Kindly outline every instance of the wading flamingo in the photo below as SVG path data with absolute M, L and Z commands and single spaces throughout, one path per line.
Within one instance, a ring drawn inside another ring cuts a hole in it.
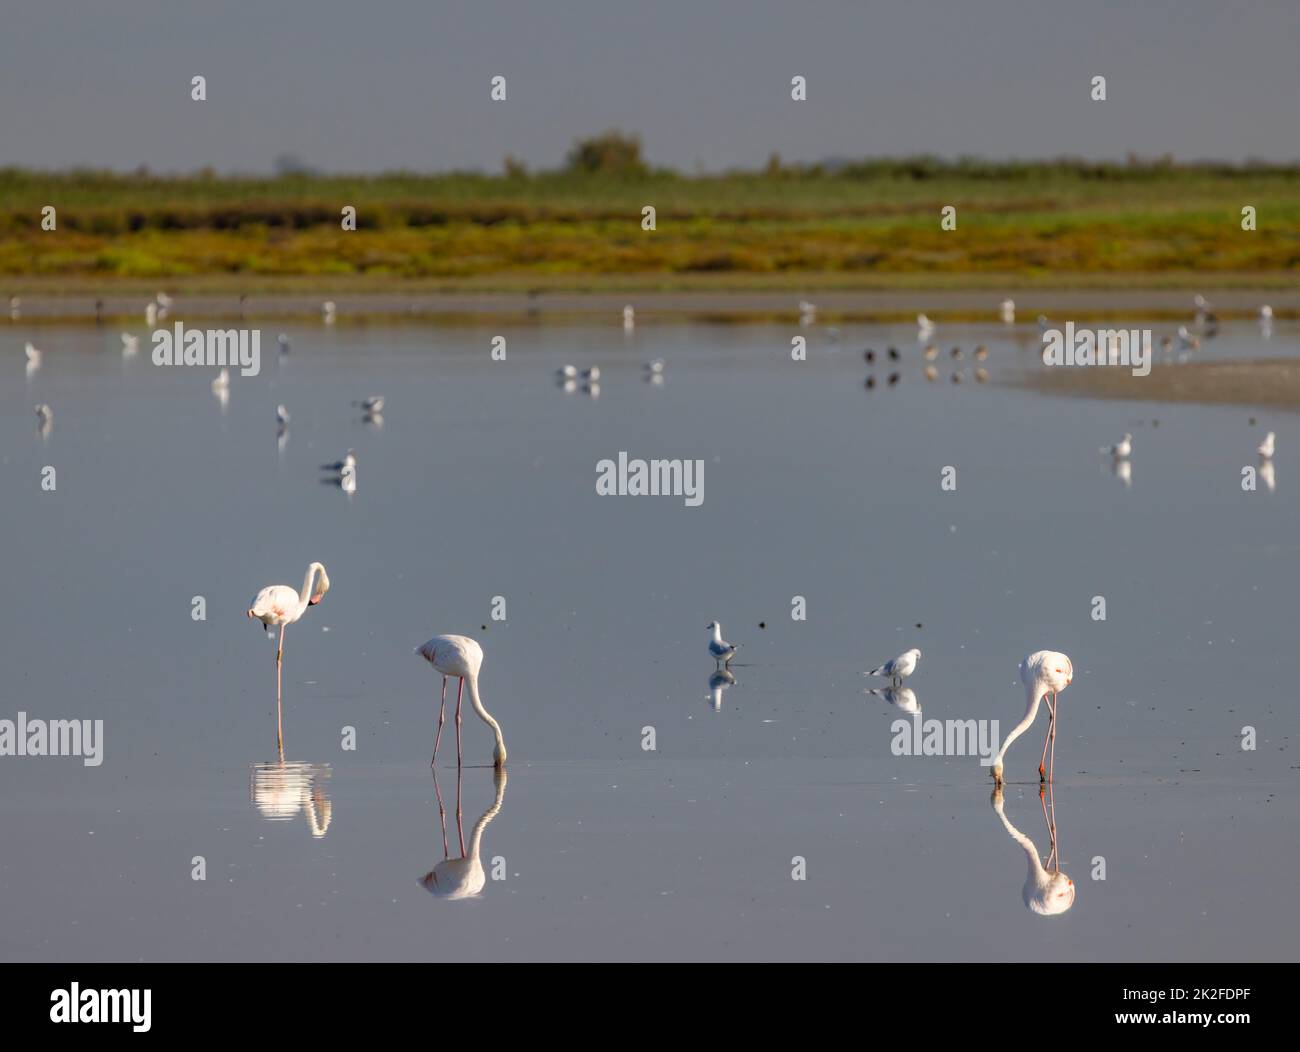
M 468 679 L 471 704 L 481 719 L 492 728 L 496 740 L 494 750 L 494 766 L 499 769 L 505 767 L 507 754 L 500 725 L 485 709 L 479 696 L 477 680 L 483 659 L 483 652 L 480 645 L 468 636 L 454 635 L 436 635 L 416 650 L 443 677 L 441 703 L 431 767 L 435 762 L 445 716 L 446 685 L 448 676 L 456 676 L 459 682 L 455 717 L 456 727 L 458 768 L 463 764 L 461 737 L 462 718 L 461 713 L 462 693 Z
M 1040 781 L 1052 781 L 1052 776 L 1044 766 L 1051 745 L 1051 762 L 1054 769 L 1055 710 L 1057 694 L 1072 683 L 1073 670 L 1070 660 L 1064 653 L 1042 650 L 1028 655 L 1021 663 L 1019 669 L 1021 678 L 1026 688 L 1027 712 L 1003 742 L 993 761 L 992 770 L 996 786 L 1003 782 L 1003 759 L 1012 742 L 1027 730 L 1034 721 L 1041 701 L 1049 692 L 1053 699 L 1048 702 L 1049 725 L 1039 769 Z
M 319 603 L 329 589 L 330 582 L 323 564 L 314 561 L 308 568 L 300 594 L 287 585 L 268 585 L 259 592 L 246 612 L 246 617 L 258 619 L 266 626 L 280 625 L 280 633 L 277 651 L 277 711 L 278 743 L 283 750 L 282 721 L 282 656 L 285 625 L 298 621 L 309 606 Z

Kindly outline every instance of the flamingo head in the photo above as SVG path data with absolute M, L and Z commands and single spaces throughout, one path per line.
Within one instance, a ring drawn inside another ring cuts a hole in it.
M 321 601 L 330 588 L 330 582 L 324 566 L 321 564 L 319 577 L 313 594 L 309 601 L 309 605 L 316 605 Z
M 1071 684 L 1073 676 L 1073 668 L 1070 659 L 1063 653 L 1045 650 L 1036 652 L 1027 657 L 1021 667 L 1022 677 L 1027 686 L 1038 692 L 1036 697 L 1040 698 L 1045 694 L 1057 694 Z
M 1032 912 L 1045 916 L 1059 915 L 1067 911 L 1073 906 L 1075 899 L 1075 889 L 1072 879 L 1062 872 L 1056 872 L 1032 889 L 1027 886 L 1025 890 L 1025 902 Z
M 494 749 L 494 765 L 495 769 L 500 770 L 504 768 L 507 760 L 507 753 L 503 743 L 498 743 Z

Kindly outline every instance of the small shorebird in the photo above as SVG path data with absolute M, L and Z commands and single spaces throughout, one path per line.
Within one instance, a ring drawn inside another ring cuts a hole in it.
M 720 625 L 716 620 L 711 622 L 705 627 L 712 633 L 708 648 L 711 655 L 715 658 L 715 662 L 728 665 L 738 649 L 738 645 L 730 644 L 723 640 L 721 634 Z
M 921 657 L 921 651 L 915 647 L 864 674 L 868 676 L 886 676 L 896 683 L 900 683 L 914 672 Z
M 1132 449 L 1132 435 L 1129 433 L 1125 433 L 1121 441 L 1114 446 L 1101 447 L 1101 452 L 1109 454 L 1118 459 L 1126 459 L 1131 455 Z

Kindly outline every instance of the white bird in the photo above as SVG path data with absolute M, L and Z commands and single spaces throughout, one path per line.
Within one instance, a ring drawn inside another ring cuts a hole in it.
M 53 414 L 51 407 L 47 404 L 39 404 L 35 406 L 35 412 L 42 425 L 49 423 L 52 419 Z
M 556 370 L 556 378 L 562 380 L 571 380 L 576 378 L 578 374 L 577 368 L 570 364 L 565 364 Z
M 1261 458 L 1270 459 L 1273 457 L 1275 450 L 1275 432 L 1269 431 L 1264 440 L 1258 447 L 1258 452 Z
M 1274 315 L 1273 308 L 1267 304 L 1260 307 L 1259 312 L 1259 318 L 1261 322 L 1267 322 L 1272 320 Z
M 718 667 L 710 676 L 708 681 L 709 691 L 709 699 L 712 709 L 716 712 L 721 710 L 724 692 L 738 682 L 728 667 Z
M 800 316 L 799 322 L 801 326 L 807 327 L 815 323 L 818 308 L 815 304 L 805 300 L 801 300 L 798 305 Z
M 1271 459 L 1263 459 L 1258 472 L 1259 477 L 1269 492 L 1274 492 L 1276 487 L 1275 470 L 1274 465 Z
M 333 463 L 321 465 L 321 471 L 331 471 L 340 473 L 346 469 L 355 469 L 357 461 L 355 450 L 349 448 L 343 458 Z
M 1121 441 L 1115 445 L 1109 446 L 1101 447 L 1100 451 L 1111 455 L 1117 459 L 1126 459 L 1131 455 L 1132 449 L 1132 435 L 1129 433 L 1125 433 Z
M 480 858 L 482 837 L 487 826 L 501 810 L 508 775 L 503 767 L 493 771 L 496 792 L 494 801 L 480 817 L 473 828 L 468 848 L 464 840 L 462 814 L 460 807 L 460 780 L 458 774 L 457 793 L 457 830 L 462 857 L 454 859 L 448 857 L 445 813 L 434 770 L 434 782 L 443 834 L 444 859 L 420 879 L 421 885 L 435 897 L 451 900 L 462 900 L 479 896 L 486 885 L 486 875 Z
M 42 363 L 43 355 L 43 351 L 35 347 L 30 341 L 25 344 L 25 352 L 26 358 L 29 364 L 33 364 L 38 367 Z
M 227 367 L 223 367 L 220 371 L 216 378 L 212 380 L 211 385 L 212 391 L 222 391 L 228 389 L 229 385 L 229 372 Z
M 172 298 L 162 291 L 158 291 L 155 298 L 158 305 L 164 311 L 171 307 L 174 302 Z
M 158 306 L 156 302 L 151 301 L 146 305 L 145 312 L 145 318 L 147 326 L 152 327 L 156 325 L 159 319 Z
M 132 357 L 138 352 L 139 346 L 139 342 L 138 337 L 123 331 L 120 335 L 122 346 L 122 353 L 124 357 Z
M 1177 333 L 1179 348 L 1184 349 L 1195 350 L 1200 348 L 1200 341 L 1198 337 L 1190 333 L 1186 326 L 1180 326 Z
M 347 466 L 342 469 L 339 474 L 338 483 L 339 488 L 350 498 L 355 495 L 357 488 L 357 471 L 355 466 Z
M 312 836 L 318 839 L 326 836 L 332 817 L 332 804 L 325 792 L 325 783 L 331 775 L 329 767 L 297 762 L 285 762 L 282 758 L 279 763 L 259 763 L 253 765 L 250 784 L 251 796 L 262 818 L 273 821 L 287 821 L 301 812 L 307 821 Z
M 917 648 L 913 648 L 864 674 L 868 676 L 886 676 L 899 683 L 914 672 L 921 657 L 921 651 Z
M 630 304 L 624 306 L 622 315 L 623 319 L 623 327 L 625 331 L 630 331 L 634 329 L 635 323 L 635 314 L 634 307 Z
M 438 635 L 417 648 L 417 652 L 443 675 L 441 704 L 431 767 L 434 763 L 445 717 L 446 685 L 448 675 L 459 678 L 456 712 L 457 759 L 459 768 L 463 762 L 461 739 L 461 695 L 468 680 L 471 705 L 481 719 L 492 728 L 496 740 L 494 750 L 494 766 L 499 769 L 505 767 L 507 754 L 500 725 L 486 710 L 480 698 L 478 688 L 478 676 L 483 660 L 483 649 L 474 639 L 460 635 Z
M 917 714 L 921 713 L 921 707 L 913 690 L 906 687 L 896 687 L 892 686 L 884 688 L 869 688 L 865 693 L 881 697 L 888 703 L 909 714 Z
M 289 424 L 290 418 L 289 412 L 283 404 L 279 404 L 276 408 L 276 417 L 279 427 L 283 429 Z
M 278 741 L 283 751 L 281 690 L 284 629 L 290 623 L 296 622 L 310 606 L 318 604 L 331 587 L 324 565 L 315 561 L 309 566 L 300 592 L 295 592 L 289 585 L 274 585 L 263 588 L 256 596 L 245 613 L 247 617 L 259 620 L 267 627 L 279 624 L 280 632 L 277 653 L 277 707 Z
M 1051 849 L 1046 864 L 1040 861 L 1038 849 L 1031 839 L 1013 826 L 1005 815 L 1002 789 L 996 788 L 991 803 L 1007 831 L 1025 853 L 1028 861 L 1028 873 L 1022 889 L 1022 897 L 1026 907 L 1036 914 L 1046 916 L 1060 915 L 1070 909 L 1075 902 L 1075 888 L 1072 881 L 1061 869 L 1054 820 L 1047 819 Z M 1046 818 L 1046 802 L 1040 797 L 1044 810 Z
M 21 299 L 17 296 L 11 296 L 9 299 L 9 315 L 12 320 L 19 320 L 21 313 Z
M 279 352 L 283 354 L 289 352 L 291 348 L 290 340 L 286 334 L 282 333 L 277 336 L 277 345 Z
M 336 304 L 332 301 L 324 301 L 321 306 L 323 321 L 327 324 L 331 324 L 335 322 L 336 318 Z
M 1052 764 L 1054 768 L 1054 742 L 1056 731 L 1056 695 L 1072 683 L 1073 670 L 1071 660 L 1063 653 L 1044 650 L 1029 654 L 1021 663 L 1019 669 L 1021 679 L 1026 689 L 1026 714 L 1003 742 L 991 765 L 995 783 L 999 785 L 1003 782 L 1003 759 L 1010 745 L 1033 724 L 1041 700 L 1049 693 L 1054 697 L 1049 703 L 1049 725 L 1039 769 L 1040 781 L 1053 781 L 1045 765 L 1049 742 L 1052 747 Z
M 370 396 L 366 398 L 352 403 L 354 407 L 362 408 L 365 413 L 370 414 L 378 414 L 383 412 L 385 401 L 384 396 Z
M 935 331 L 935 324 L 923 313 L 917 315 L 918 336 L 918 340 L 923 342 L 929 338 Z
M 710 653 L 718 663 L 729 664 L 739 646 L 725 642 L 721 635 L 720 625 L 716 620 L 711 622 L 705 627 L 712 633 L 708 648 Z
M 665 361 L 661 358 L 657 358 L 645 364 L 645 371 L 649 374 L 659 375 L 663 373 L 665 368 Z
M 1003 301 L 1000 306 L 1000 313 L 1001 319 L 1004 323 L 1011 324 L 1015 322 L 1015 306 L 1014 301 L 1008 298 Z
M 1202 295 L 1198 293 L 1194 296 L 1193 301 L 1196 311 L 1200 314 L 1206 313 L 1210 310 L 1211 306 L 1210 302 Z
M 588 383 L 593 383 L 599 380 L 601 376 L 601 370 L 596 365 L 581 371 L 581 378 Z

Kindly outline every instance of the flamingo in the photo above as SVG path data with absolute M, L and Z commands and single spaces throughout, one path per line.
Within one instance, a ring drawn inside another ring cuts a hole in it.
M 486 876 L 480 856 L 482 838 L 487 826 L 501 810 L 507 781 L 507 772 L 501 767 L 494 771 L 495 799 L 473 826 L 468 851 L 465 845 L 461 804 L 461 771 L 457 772 L 456 816 L 460 855 L 457 859 L 450 858 L 447 841 L 445 810 L 437 780 L 436 767 L 433 772 L 434 787 L 438 805 L 444 846 L 444 861 L 438 864 L 420 879 L 420 884 L 437 898 L 457 900 L 477 897 L 486 885 Z
M 1051 849 L 1046 864 L 1040 861 L 1037 847 L 1031 839 L 1013 826 L 1005 815 L 1002 789 L 998 787 L 993 790 L 992 805 L 1007 831 L 1025 852 L 1028 863 L 1027 875 L 1022 890 L 1022 897 L 1026 907 L 1036 914 L 1046 916 L 1059 915 L 1069 910 L 1075 902 L 1075 888 L 1072 880 L 1061 870 L 1054 813 L 1054 791 L 1051 807 L 1052 814 L 1049 818 L 1044 793 L 1040 787 L 1040 801 L 1048 828 Z
M 1049 742 L 1052 747 L 1052 767 L 1054 771 L 1054 752 L 1056 695 L 1072 683 L 1073 669 L 1068 655 L 1058 652 L 1043 650 L 1028 655 L 1021 663 L 1019 668 L 1021 679 L 1026 688 L 1027 709 L 1024 717 L 1003 742 L 991 765 L 996 786 L 1003 783 L 1003 759 L 1012 742 L 1027 730 L 1034 721 L 1041 701 L 1049 692 L 1053 700 L 1048 702 L 1049 725 L 1039 769 L 1040 781 L 1052 782 L 1052 774 L 1044 768 Z
M 456 676 L 459 681 L 455 719 L 456 727 L 458 768 L 463 764 L 461 736 L 462 719 L 461 715 L 462 693 L 468 679 L 471 704 L 481 719 L 491 727 L 495 736 L 494 765 L 498 770 L 506 765 L 507 754 L 500 725 L 485 709 L 478 693 L 478 676 L 483 660 L 483 652 L 479 643 L 469 637 L 451 634 L 435 636 L 416 649 L 443 677 L 441 705 L 431 766 L 435 763 L 445 716 L 446 684 L 448 676 Z
M 280 633 L 277 651 L 277 710 L 278 742 L 283 749 L 282 722 L 282 659 L 284 631 L 287 624 L 297 622 L 309 606 L 319 603 L 329 589 L 330 583 L 325 567 L 319 562 L 313 562 L 309 566 L 300 592 L 295 592 L 289 585 L 269 585 L 259 592 L 246 612 L 246 617 L 258 619 L 266 626 L 280 625 Z
M 864 674 L 868 676 L 889 676 L 894 683 L 901 684 L 902 680 L 914 672 L 921 657 L 921 651 L 917 648 L 912 648 L 895 658 Z

